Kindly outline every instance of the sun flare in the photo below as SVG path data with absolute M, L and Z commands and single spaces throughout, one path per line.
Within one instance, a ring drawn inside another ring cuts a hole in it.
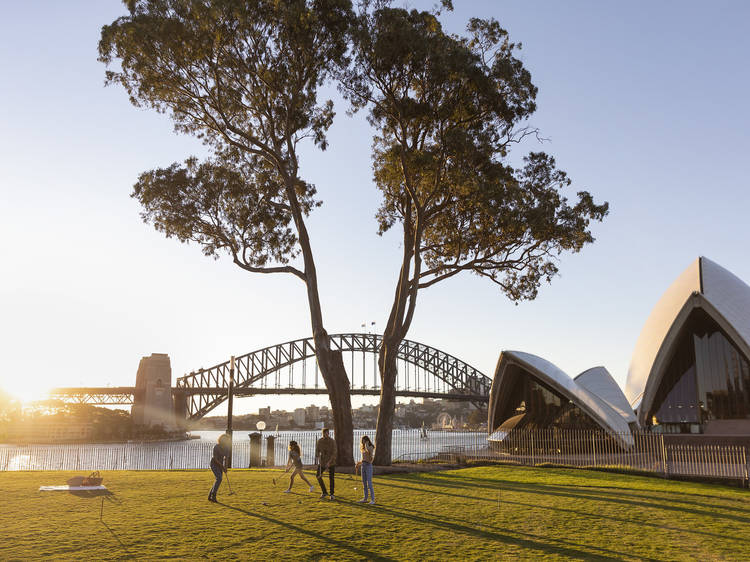
M 4 384 L 0 388 L 13 399 L 26 404 L 47 398 L 49 392 L 49 388 L 45 386 L 33 386 L 28 384 L 24 384 L 25 381 L 18 381 L 18 384 Z

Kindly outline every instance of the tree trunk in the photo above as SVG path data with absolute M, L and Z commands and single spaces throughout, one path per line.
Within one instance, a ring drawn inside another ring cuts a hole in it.
M 309 237 L 295 190 L 297 180 L 296 175 L 287 176 L 287 196 L 295 222 L 304 263 L 304 269 L 311 323 L 318 364 L 327 388 L 334 420 L 334 432 L 337 445 L 337 463 L 341 466 L 353 466 L 353 429 L 350 393 L 350 383 L 343 362 L 341 352 L 331 351 L 329 336 L 324 327 L 318 287 L 316 268 L 311 248 Z
M 350 383 L 344 365 L 341 351 L 332 351 L 327 346 L 325 350 L 316 351 L 320 369 L 327 386 L 330 401 L 333 415 L 334 429 L 334 436 L 337 447 L 337 466 L 354 466 L 353 449 L 353 433 L 352 412 L 350 394 Z
M 395 413 L 396 397 L 395 384 L 397 376 L 397 352 L 400 342 L 384 341 L 380 353 L 379 363 L 381 374 L 381 383 L 380 402 L 377 420 L 374 464 L 382 466 L 389 466 L 392 462 L 392 445 L 393 421 Z

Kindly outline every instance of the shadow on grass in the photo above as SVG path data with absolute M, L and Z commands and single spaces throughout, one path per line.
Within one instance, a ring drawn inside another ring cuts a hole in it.
M 627 484 L 632 481 L 648 483 L 668 482 L 678 485 L 682 483 L 677 480 L 665 480 L 659 476 L 634 474 L 625 474 L 592 469 L 588 470 L 584 469 L 570 468 L 572 469 L 558 469 L 566 476 L 581 479 L 585 478 L 589 482 L 602 482 L 606 484 L 567 484 L 567 486 L 585 488 L 599 488 L 613 490 L 636 490 L 648 496 L 653 490 L 634 488 Z M 745 502 L 744 498 L 727 496 L 722 493 L 716 494 L 700 493 L 693 491 L 686 491 L 675 486 L 675 489 L 659 491 L 663 494 L 678 494 L 684 498 L 697 498 L 693 499 L 682 499 L 682 503 L 692 503 L 701 504 L 708 498 L 714 500 L 718 498 L 730 502 Z M 491 479 L 452 473 L 447 471 L 428 475 L 444 480 L 468 480 L 482 483 L 486 485 L 490 482 L 503 482 L 504 480 Z M 708 486 L 715 486 L 718 492 L 725 492 L 738 489 L 725 486 L 707 483 Z M 629 479 L 621 481 L 619 486 L 613 485 L 612 476 L 618 476 Z M 535 470 L 543 474 L 544 468 L 523 467 L 530 471 Z M 511 482 L 518 482 L 516 479 Z
M 465 490 L 475 490 L 483 488 L 495 491 L 500 490 L 509 490 L 568 498 L 593 500 L 614 503 L 633 507 L 659 509 L 676 512 L 688 513 L 703 517 L 720 518 L 741 523 L 750 523 L 750 508 L 745 509 L 712 504 L 717 509 L 725 509 L 729 511 L 740 511 L 743 515 L 706 510 L 705 503 L 701 503 L 669 498 L 670 502 L 686 504 L 691 507 L 672 505 L 654 497 L 655 492 L 647 496 L 636 494 L 625 488 L 592 490 L 592 488 L 574 485 L 558 485 L 523 483 L 505 480 L 495 480 L 490 486 L 485 479 L 465 478 L 461 481 L 440 481 L 449 478 L 444 475 L 428 479 L 420 479 L 418 483 L 424 486 Z M 389 483 L 385 480 L 378 480 L 378 485 L 388 485 L 415 490 L 420 488 L 413 486 L 403 486 L 407 479 L 399 478 L 400 485 Z M 479 497 L 456 494 L 447 494 L 481 500 Z M 634 496 L 634 499 L 628 499 L 623 495 Z M 433 491 L 433 493 L 446 493 Z
M 414 510 L 389 508 L 379 504 L 374 510 L 390 515 L 395 518 L 405 519 L 420 524 L 427 525 L 455 533 L 461 533 L 471 535 L 481 539 L 516 546 L 546 554 L 552 554 L 585 560 L 620 560 L 628 554 L 595 547 L 587 547 L 591 550 L 583 550 L 569 546 L 550 544 L 549 541 L 560 542 L 559 540 L 546 537 L 523 538 L 495 531 L 484 530 L 467 525 L 465 523 L 451 522 L 435 518 L 426 517 L 424 512 L 418 512 Z M 532 535 L 512 531 L 518 534 L 532 537 Z M 600 552 L 592 554 L 592 549 Z
M 644 527 L 652 527 L 656 529 L 673 531 L 681 533 L 700 535 L 719 539 L 739 542 L 744 544 L 746 539 L 739 537 L 732 537 L 722 533 L 713 533 L 708 531 L 692 528 L 687 529 L 666 524 L 653 523 L 649 521 L 631 519 L 609 515 L 603 515 L 599 513 L 586 512 L 562 507 L 541 506 L 538 504 L 532 504 L 510 500 L 502 500 L 500 505 L 509 506 L 517 506 L 525 511 L 532 509 L 545 509 L 573 515 L 581 517 L 587 517 L 595 519 L 604 519 Z
M 553 549 L 565 549 L 561 552 L 554 552 L 570 556 L 571 547 L 581 547 L 580 543 L 559 538 L 547 537 L 526 532 L 501 528 L 484 522 L 476 525 L 495 530 L 494 532 L 482 531 L 466 525 L 466 520 L 455 517 L 438 515 L 407 508 L 399 508 L 397 512 L 390 508 L 378 506 L 382 510 L 392 515 L 401 512 L 405 517 L 425 519 L 426 514 L 432 516 L 431 525 L 435 522 L 445 523 L 449 524 L 451 529 L 462 531 L 466 529 L 475 530 L 471 534 L 484 536 L 489 533 L 490 537 L 498 535 L 497 531 L 506 531 L 528 538 L 515 540 L 520 541 L 529 540 L 537 544 L 541 541 L 549 541 L 571 546 L 560 546 L 548 545 Z M 585 545 L 587 549 L 592 550 L 602 554 L 584 552 L 577 549 L 573 550 L 588 558 L 598 557 L 602 559 L 621 559 L 626 556 L 632 556 L 632 553 L 625 553 L 602 547 L 590 545 Z M 639 559 L 652 561 L 658 560 L 645 557 Z M 402 512 L 410 512 L 418 515 L 411 515 Z M 447 523 L 447 519 L 454 522 Z M 507 537 L 503 534 L 498 536 Z M 529 547 L 524 543 L 522 546 Z
M 129 559 L 136 558 L 136 555 L 129 551 L 127 546 L 107 523 L 102 520 L 100 521 L 103 525 L 117 541 L 125 552 L 127 553 L 127 556 L 122 556 L 119 558 Z
M 284 527 L 292 531 L 302 534 L 324 541 L 341 549 L 349 551 L 368 560 L 378 560 L 386 562 L 394 560 L 378 553 L 359 548 L 341 540 L 335 539 L 287 522 L 219 502 L 217 504 L 230 509 L 242 513 L 250 517 L 256 518 L 265 522 Z M 205 554 L 211 554 L 234 547 L 242 545 L 256 539 L 245 539 L 225 546 L 207 551 Z
M 127 554 L 119 558 L 128 559 L 136 558 L 136 555 L 129 551 L 128 547 L 108 524 L 104 521 L 103 517 L 105 513 L 105 505 L 121 505 L 121 500 L 115 494 L 108 490 L 87 490 L 83 491 L 71 491 L 70 493 L 78 497 L 87 498 L 101 497 L 101 502 L 99 512 L 99 521 L 115 539 Z M 69 485 L 81 485 L 79 484 L 72 484 L 69 479 Z
M 670 501 L 691 505 L 704 506 L 707 499 L 714 502 L 718 500 L 726 502 L 738 503 L 746 503 L 747 499 L 739 497 L 729 497 L 722 495 L 703 494 L 675 489 L 657 492 L 663 496 L 679 496 L 674 498 L 670 497 Z M 589 488 L 604 491 L 611 494 L 627 492 L 630 496 L 652 499 L 655 491 L 651 490 L 636 489 L 631 487 L 595 484 L 556 484 L 550 486 L 562 488 Z M 469 481 L 486 486 L 491 482 L 507 484 L 519 484 L 519 481 L 496 480 L 488 481 L 488 479 L 454 474 L 446 472 L 433 475 L 435 478 L 446 480 L 458 480 Z M 586 473 L 585 479 L 608 482 L 608 478 L 600 475 L 605 474 L 610 474 L 603 471 L 590 471 Z M 750 503 L 747 507 L 721 506 L 723 509 L 747 512 L 750 508 Z M 643 478 L 661 480 L 652 476 L 634 476 L 638 478 Z
M 598 513 L 579 511 L 568 508 L 537 504 L 530 504 L 501 500 L 504 505 L 514 503 L 522 506 L 574 514 L 593 518 L 604 519 L 650 527 L 725 539 L 726 535 L 693 528 L 689 529 L 654 523 L 644 520 L 631 519 Z M 547 496 L 559 496 L 570 498 L 621 503 L 654 509 L 661 509 L 658 505 L 623 500 L 619 502 L 615 499 L 588 494 L 565 493 L 550 491 L 541 486 L 532 488 L 513 482 L 507 482 L 506 486 L 485 486 L 495 493 L 504 491 L 539 494 Z M 377 486 L 393 487 L 418 492 L 436 494 L 482 502 L 493 503 L 497 501 L 496 497 L 471 495 L 435 490 L 427 490 L 423 487 L 409 486 L 378 480 Z M 720 513 L 692 510 L 682 510 L 713 518 Z M 436 486 L 441 486 L 453 488 L 469 488 L 476 491 L 477 486 L 468 486 L 439 484 Z M 729 515 L 727 519 L 744 522 L 744 518 Z M 421 482 L 425 487 L 435 483 Z M 669 506 L 673 511 L 682 509 Z

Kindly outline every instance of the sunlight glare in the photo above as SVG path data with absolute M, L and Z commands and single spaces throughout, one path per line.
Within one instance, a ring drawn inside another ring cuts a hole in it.
M 30 384 L 29 381 L 20 380 L 12 384 L 3 383 L 2 389 L 14 399 L 26 404 L 36 401 L 46 399 L 49 392 L 49 387 Z

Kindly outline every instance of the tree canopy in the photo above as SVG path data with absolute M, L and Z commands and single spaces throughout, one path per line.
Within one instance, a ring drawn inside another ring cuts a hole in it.
M 304 218 L 317 205 L 314 186 L 301 178 L 297 145 L 307 139 L 322 149 L 327 147 L 326 132 L 334 119 L 333 101 L 318 101 L 318 89 L 346 59 L 348 31 L 353 15 L 350 0 L 128 0 L 128 13 L 102 29 L 98 59 L 107 65 L 106 82 L 123 86 L 133 104 L 169 114 L 177 132 L 198 136 L 209 148 L 212 156 L 203 163 L 194 158 L 140 174 L 132 195 L 143 205 L 142 218 L 170 237 L 199 244 L 206 255 L 215 257 L 226 251 L 241 268 L 256 273 L 291 273 L 305 283 L 318 363 L 330 395 L 342 464 L 352 464 L 352 429 L 349 384 L 340 354 L 331 350 L 323 322 L 315 263 Z M 302 266 L 289 264 L 299 256 Z
M 319 300 L 316 267 L 304 218 L 318 205 L 315 187 L 302 178 L 297 145 L 306 139 L 325 150 L 326 134 L 334 119 L 333 102 L 318 100 L 319 86 L 334 78 L 353 111 L 366 110 L 373 129 L 373 179 L 383 198 L 376 215 L 379 234 L 401 225 L 403 256 L 380 352 L 381 395 L 375 463 L 390 464 L 390 437 L 395 403 L 396 353 L 413 320 L 419 291 L 465 271 L 490 279 L 513 301 L 535 298 L 541 284 L 557 274 L 559 254 L 579 251 L 594 240 L 589 225 L 607 215 L 608 203 L 598 204 L 587 190 L 568 195 L 571 181 L 549 154 L 535 150 L 518 157 L 511 151 L 539 133 L 528 121 L 536 109 L 537 90 L 517 53 L 520 48 L 496 20 L 470 19 L 465 37 L 445 32 L 440 22 L 440 9 L 453 9 L 449 0 L 430 12 L 394 7 L 393 0 L 360 0 L 356 13 L 348 0 L 128 0 L 128 14 L 103 28 L 99 48 L 100 60 L 108 65 L 107 83 L 123 85 L 133 104 L 169 113 L 177 131 L 202 138 L 212 153 L 203 163 L 194 158 L 142 173 L 132 192 L 142 205 L 142 218 L 167 235 L 199 244 L 206 256 L 228 253 L 237 265 L 251 272 L 293 274 L 306 283 L 316 354 L 333 406 L 340 463 L 351 463 L 351 417 L 348 379 L 340 355 L 330 349 Z
M 287 272 L 304 279 L 304 272 L 287 264 L 300 253 L 290 207 L 286 200 L 283 187 L 275 179 L 275 173 L 261 163 L 256 163 L 255 169 L 245 170 L 243 166 L 227 166 L 221 162 L 211 161 L 200 162 L 192 157 L 182 165 L 176 163 L 166 168 L 143 172 L 135 185 L 133 193 L 143 207 L 142 218 L 168 237 L 174 236 L 183 242 L 191 241 L 199 244 L 206 255 L 218 258 L 221 252 L 227 252 L 238 266 L 252 272 Z M 306 216 L 317 203 L 313 197 L 316 190 L 311 186 L 305 186 L 298 191 L 300 208 Z
M 98 59 L 108 65 L 106 82 L 123 86 L 134 105 L 169 113 L 177 131 L 199 137 L 213 150 L 213 158 L 203 164 L 194 159 L 142 174 L 132 194 L 144 207 L 143 218 L 158 229 L 185 242 L 196 241 L 209 256 L 226 250 L 238 265 L 254 272 L 287 272 L 304 279 L 307 273 L 291 267 L 268 267 L 271 262 L 286 264 L 298 254 L 298 233 L 292 232 L 292 222 L 299 223 L 314 206 L 315 187 L 299 178 L 297 144 L 307 137 L 323 149 L 327 146 L 326 133 L 334 117 L 332 101 L 318 102 L 317 89 L 344 59 L 351 6 L 347 0 L 329 0 L 276 2 L 257 0 L 239 3 L 231 0 L 144 0 L 128 2 L 129 14 L 102 28 Z
M 412 254 L 412 275 L 408 282 L 411 289 L 425 288 L 465 270 L 491 279 L 511 300 L 534 299 L 541 280 L 550 280 L 557 271 L 555 256 L 565 250 L 577 251 L 594 240 L 588 228 L 590 220 L 601 220 L 607 213 L 608 203 L 597 205 L 587 191 L 579 191 L 574 205 L 562 193 L 571 183 L 565 172 L 557 169 L 554 158 L 540 151 L 523 156 L 523 166 L 513 167 L 508 158 L 512 146 L 538 131 L 524 124 L 535 109 L 536 88 L 528 71 L 513 54 L 521 47 L 509 41 L 507 32 L 494 20 L 470 20 L 467 39 L 445 34 L 435 14 L 387 7 L 362 16 L 357 36 L 355 61 L 341 82 L 342 91 L 356 109 L 369 107 L 369 120 L 376 129 L 373 154 L 375 184 L 384 196 L 377 214 L 380 234 L 402 223 Z
M 303 138 L 312 138 L 321 148 L 326 146 L 325 133 L 333 120 L 332 101 L 318 103 L 317 90 L 330 74 L 332 63 L 341 62 L 346 50 L 346 31 L 349 24 L 351 4 L 348 0 L 291 0 L 280 2 L 265 0 L 238 2 L 231 0 L 133 0 L 128 2 L 129 14 L 103 27 L 99 47 L 99 60 L 110 66 L 117 61 L 120 68 L 106 71 L 106 81 L 123 85 L 135 106 L 146 106 L 171 115 L 177 131 L 196 135 L 221 152 L 231 146 L 241 153 L 256 154 L 289 173 L 297 172 L 296 146 Z
M 588 226 L 591 220 L 602 220 L 608 209 L 607 203 L 596 204 L 589 192 L 579 191 L 573 204 L 563 192 L 572 184 L 564 171 L 557 169 L 554 157 L 532 150 L 515 166 L 510 157 L 511 149 L 538 131 L 527 123 L 536 108 L 536 89 L 527 70 L 515 55 L 520 46 L 510 41 L 508 33 L 494 20 L 470 19 L 466 38 L 444 32 L 436 12 L 394 8 L 390 0 L 363 4 L 354 31 L 352 63 L 342 74 L 340 89 L 355 111 L 367 108 L 369 121 L 376 131 L 373 146 L 373 179 L 383 198 L 376 216 L 380 234 L 400 224 L 403 238 L 403 254 L 395 294 L 384 336 L 380 363 L 382 386 L 375 463 L 389 463 L 392 411 L 395 404 L 395 357 L 399 342 L 406 336 L 415 313 L 418 291 L 465 271 L 490 279 L 513 301 L 535 298 L 541 282 L 551 280 L 558 271 L 557 256 L 564 251 L 577 251 L 594 240 Z

